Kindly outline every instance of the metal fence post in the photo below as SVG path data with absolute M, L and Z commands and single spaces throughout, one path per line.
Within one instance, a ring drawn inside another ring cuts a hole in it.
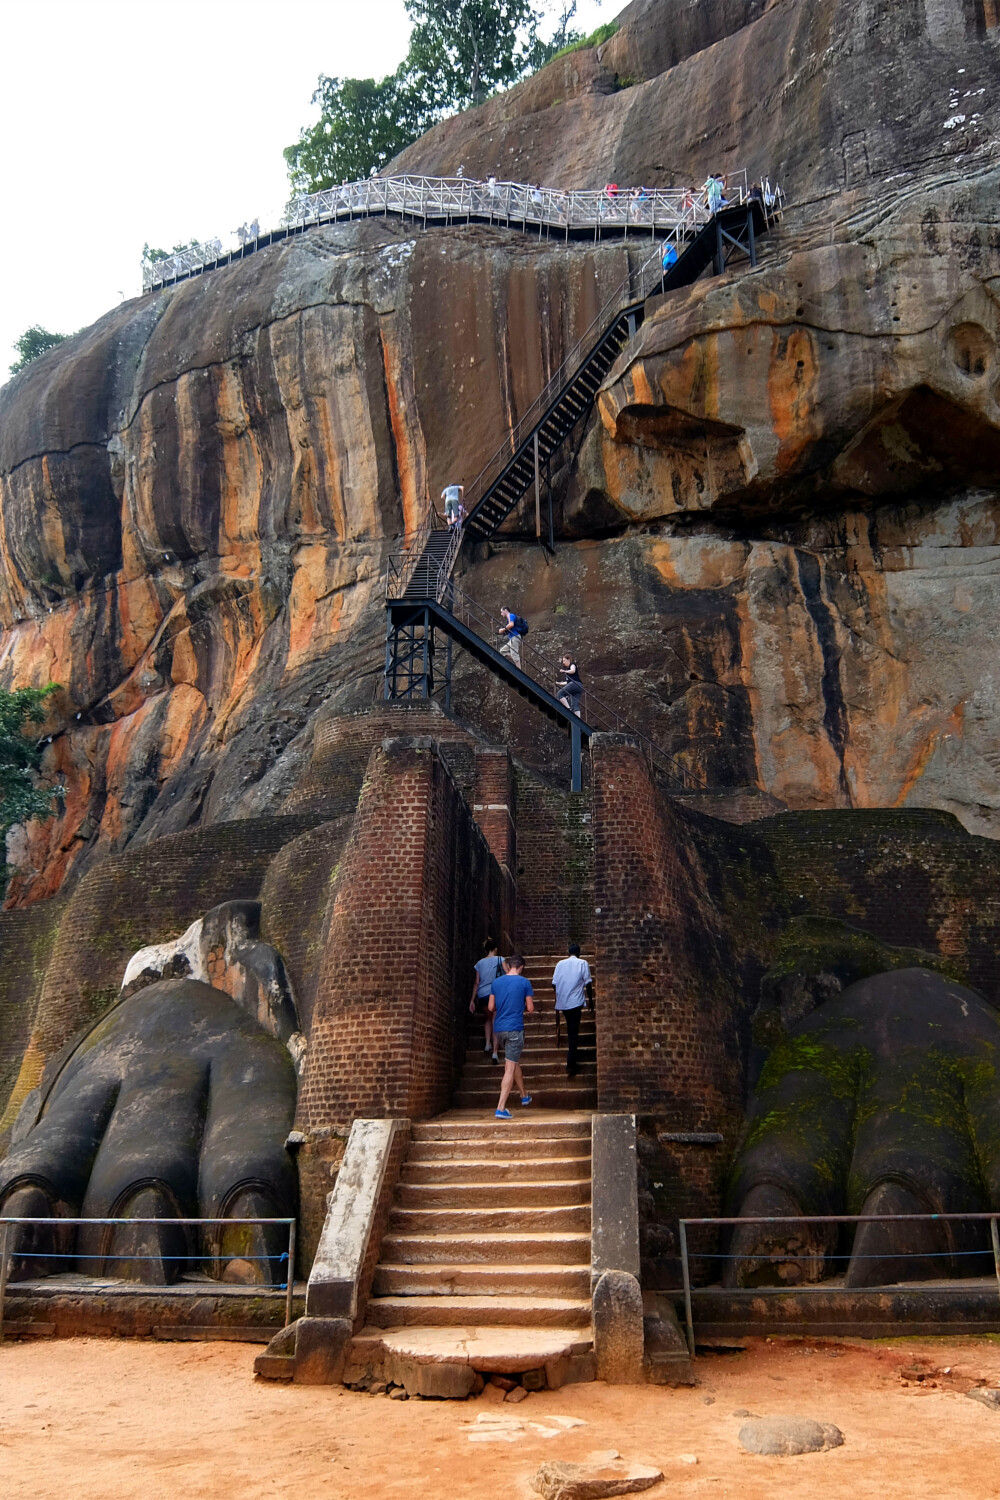
M 288 1261 L 286 1291 L 285 1328 L 291 1325 L 292 1320 L 295 1268 L 296 1246 L 296 1222 L 293 1218 L 289 1223 Z
M 687 1239 L 685 1222 L 682 1218 L 679 1222 L 679 1235 L 681 1256 L 685 1311 L 686 1334 L 690 1357 L 693 1359 L 695 1355 L 695 1342 L 694 1335 Z
M 4 1339 L 3 1321 L 4 1309 L 4 1304 L 9 1262 L 8 1249 L 10 1226 L 4 1222 L 0 1239 L 0 1344 Z
M 992 1246 L 995 1268 L 998 1285 L 998 1291 L 1000 1291 L 1000 1233 L 998 1233 L 998 1226 L 997 1219 L 995 1216 L 991 1218 L 990 1223 Z

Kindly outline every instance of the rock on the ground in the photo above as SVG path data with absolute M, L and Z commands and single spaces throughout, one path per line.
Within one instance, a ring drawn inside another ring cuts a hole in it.
M 990 1388 L 973 1388 L 966 1393 L 969 1397 L 995 1410 L 1000 1410 L 1000 1389 Z
M 753 1454 L 773 1456 L 787 1456 L 822 1451 L 841 1446 L 844 1441 L 843 1435 L 835 1425 L 798 1416 L 758 1418 L 744 1423 L 739 1432 L 739 1441 L 744 1450 Z
M 651 1466 L 625 1463 L 615 1456 L 597 1454 L 590 1463 L 550 1462 L 541 1464 L 531 1479 L 532 1488 L 545 1500 L 594 1500 L 646 1490 L 659 1483 L 663 1479 L 662 1471 Z
M 509 1403 L 518 1403 L 526 1399 L 529 1393 L 522 1386 L 516 1386 L 508 1391 L 505 1397 L 505 1401 Z

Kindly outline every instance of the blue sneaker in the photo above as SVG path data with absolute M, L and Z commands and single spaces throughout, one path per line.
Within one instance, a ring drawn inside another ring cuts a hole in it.
M 503 1109 L 498 1109 L 494 1112 L 497 1119 L 510 1120 L 512 1117 L 511 1112 L 507 1108 Z
M 532 1102 L 532 1095 L 526 1095 L 521 1098 L 521 1103 L 522 1107 L 529 1106 Z

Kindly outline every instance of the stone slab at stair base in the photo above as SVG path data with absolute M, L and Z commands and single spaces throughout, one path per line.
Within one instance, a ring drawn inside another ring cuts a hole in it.
M 390 1370 L 420 1364 L 462 1365 L 482 1374 L 499 1373 L 515 1375 L 525 1371 L 551 1367 L 555 1380 L 548 1380 L 551 1388 L 585 1378 L 593 1379 L 594 1364 L 589 1332 L 581 1329 L 546 1329 L 454 1326 L 388 1329 L 367 1328 L 354 1338 L 342 1379 L 347 1385 L 373 1379 L 393 1379 Z

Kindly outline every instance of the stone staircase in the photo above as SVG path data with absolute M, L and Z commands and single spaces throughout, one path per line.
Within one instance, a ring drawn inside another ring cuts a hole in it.
M 464 1365 L 475 1371 L 513 1373 L 566 1366 L 589 1358 L 592 1349 L 590 1283 L 591 1237 L 591 1122 L 588 1114 L 530 1108 L 506 1123 L 456 1110 L 414 1128 L 367 1308 L 365 1328 L 353 1339 L 351 1363 L 357 1369 L 386 1369 L 386 1357 Z
M 566 1023 L 561 1024 L 561 1045 L 556 1045 L 554 997 L 550 982 L 555 965 L 565 953 L 525 955 L 525 974 L 535 991 L 535 1014 L 525 1016 L 525 1043 L 522 1064 L 525 1083 L 537 1107 L 591 1111 L 597 1108 L 596 1041 L 594 1009 L 586 1008 L 581 1019 L 578 1075 L 571 1081 L 566 1076 Z M 483 1050 L 483 1022 L 470 1016 L 465 1067 L 453 1100 L 456 1109 L 496 1109 L 502 1071 Z M 515 1091 L 508 1106 L 514 1112 L 520 1108 Z

